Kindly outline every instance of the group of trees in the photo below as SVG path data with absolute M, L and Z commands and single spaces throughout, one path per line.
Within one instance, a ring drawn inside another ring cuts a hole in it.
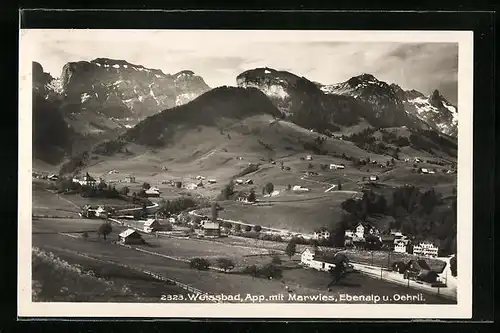
M 364 191 L 362 199 L 348 199 L 341 204 L 344 214 L 342 220 L 331 229 L 334 244 L 340 244 L 346 229 L 352 228 L 355 224 L 368 218 L 383 215 L 387 215 L 395 218 L 389 227 L 400 229 L 404 234 L 413 236 L 417 239 L 435 241 L 439 246 L 443 253 L 454 253 L 456 249 L 456 195 L 447 208 L 441 195 L 432 188 L 423 191 L 414 186 L 407 185 L 394 189 L 391 200 L 389 204 L 384 195 L 368 190 Z
M 116 190 L 115 186 L 110 185 L 106 185 L 103 181 L 96 185 L 98 186 L 92 186 L 82 185 L 78 183 L 72 181 L 72 179 L 66 178 L 60 178 L 56 183 L 56 187 L 59 193 L 71 192 L 78 193 L 84 197 L 112 198 L 120 198 L 120 193 Z
M 185 210 L 196 207 L 198 203 L 191 197 L 184 196 L 182 197 L 171 200 L 167 200 L 163 199 L 159 202 L 159 210 L 158 208 L 159 213 L 166 215 L 179 213 Z
M 219 200 L 230 200 L 235 193 L 234 188 L 234 183 L 235 182 L 231 181 L 226 185 L 225 185 L 218 197 Z

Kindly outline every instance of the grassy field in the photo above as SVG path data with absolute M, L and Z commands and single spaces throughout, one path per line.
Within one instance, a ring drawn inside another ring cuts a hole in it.
M 32 215 L 48 216 L 71 217 L 77 217 L 79 210 L 76 206 L 69 201 L 53 193 L 49 192 L 45 189 L 45 185 L 38 182 L 33 182 L 32 197 Z
M 68 302 L 152 302 L 159 301 L 159 295 L 175 294 L 187 294 L 183 289 L 157 280 L 145 274 L 118 266 L 103 263 L 79 257 L 78 264 L 72 264 L 74 257 L 61 251 L 58 256 L 51 252 L 47 252 L 34 248 L 32 259 L 33 289 L 33 301 Z
M 352 197 L 353 193 L 339 192 L 324 193 L 320 196 L 304 195 L 299 195 L 292 197 L 274 197 L 269 200 L 273 206 L 260 206 L 246 205 L 236 202 L 227 201 L 220 204 L 225 209 L 218 214 L 220 218 L 244 222 L 253 225 L 259 225 L 263 227 L 267 227 L 290 230 L 296 232 L 312 233 L 316 229 L 323 226 L 328 227 L 334 222 L 340 220 L 341 216 L 341 203 L 348 198 Z M 200 214 L 209 214 L 209 209 L 201 209 Z
M 109 236 L 109 240 L 105 242 L 92 232 L 87 240 L 55 234 L 33 234 L 33 245 L 55 254 L 71 264 L 83 266 L 96 271 L 104 277 L 114 275 L 127 275 L 115 272 L 112 263 L 128 265 L 138 269 L 148 270 L 187 284 L 206 292 L 213 293 L 222 293 L 264 295 L 268 296 L 284 292 L 284 285 L 295 276 L 292 271 L 300 272 L 300 269 L 286 271 L 283 280 L 267 280 L 239 274 L 229 274 L 213 271 L 201 271 L 190 269 L 187 263 L 140 252 L 135 250 L 113 244 L 109 241 L 116 237 L 120 229 L 113 227 L 113 233 Z M 364 293 L 377 292 L 380 288 L 379 284 L 386 284 L 388 292 L 398 293 L 398 287 L 382 281 L 377 281 L 365 276 L 356 278 Z M 211 244 L 199 242 L 199 249 L 207 248 L 212 249 L 213 256 L 218 257 L 220 253 L 230 257 L 235 253 L 246 254 L 250 252 L 241 248 L 218 244 Z M 57 221 L 39 220 L 36 225 L 37 230 L 57 229 L 67 231 L 69 220 L 59 225 Z M 296 286 L 294 291 L 303 295 L 315 295 L 319 292 L 326 292 L 319 281 L 317 287 L 312 284 Z M 176 248 L 177 255 L 182 254 L 187 255 L 199 253 L 194 241 L 180 248 L 180 243 L 171 244 L 172 251 Z M 240 265 L 270 261 L 269 257 L 242 257 L 236 264 Z M 146 287 L 136 286 L 135 278 L 130 278 L 128 287 L 133 290 L 143 290 L 143 297 L 149 297 L 148 290 L 141 289 Z M 100 260 L 112 262 L 101 266 L 89 263 L 88 257 L 82 259 L 81 254 L 85 254 Z M 81 220 L 78 229 L 85 225 L 92 226 L 95 220 Z M 346 292 L 341 288 L 332 290 L 333 294 Z M 441 302 L 430 298 L 427 302 Z M 38 278 L 38 284 L 43 283 L 44 279 Z M 156 251 L 159 249 L 153 247 L 148 249 Z M 173 240 L 167 239 L 163 244 Z M 203 251 L 204 255 L 211 252 Z M 45 279 L 50 278 L 45 274 Z M 150 299 L 154 300 L 154 295 Z

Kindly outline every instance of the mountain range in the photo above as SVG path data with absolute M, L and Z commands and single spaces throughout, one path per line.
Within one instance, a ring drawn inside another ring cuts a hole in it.
M 340 83 L 328 85 L 314 82 L 289 72 L 265 68 L 257 68 L 243 72 L 236 77 L 237 88 L 233 87 L 210 88 L 201 77 L 189 70 L 167 75 L 160 70 L 148 68 L 121 60 L 99 58 L 88 62 L 84 61 L 67 63 L 63 68 L 60 78 L 52 78 L 39 63 L 33 62 L 33 72 L 34 126 L 34 147 L 35 157 L 55 165 L 64 158 L 95 150 L 112 155 L 116 149 L 108 149 L 111 143 L 121 147 L 129 143 L 139 144 L 152 147 L 173 144 L 166 138 L 172 138 L 175 131 L 185 127 L 208 126 L 221 128 L 238 120 L 254 117 L 258 114 L 265 114 L 272 119 L 290 122 L 302 128 L 331 136 L 341 135 L 345 138 L 364 130 L 407 128 L 411 134 L 433 132 L 447 140 L 456 141 L 458 109 L 436 90 L 429 97 L 415 90 L 407 91 L 395 84 L 388 84 L 369 74 L 363 74 Z

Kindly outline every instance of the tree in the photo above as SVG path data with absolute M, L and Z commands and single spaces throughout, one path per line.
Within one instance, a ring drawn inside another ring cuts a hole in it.
M 390 161 L 388 161 L 390 160 L 386 161 L 386 166 L 389 167 L 390 165 Z
M 457 275 L 457 259 L 455 254 L 450 260 L 450 271 L 451 269 L 452 276 L 456 277 Z
M 339 179 L 337 183 L 337 188 L 338 190 L 342 190 L 342 185 Z
M 255 190 L 253 189 L 251 189 L 250 193 L 247 198 L 248 201 L 251 202 L 255 202 L 256 200 Z
M 128 187 L 126 186 L 125 186 L 121 188 L 119 193 L 126 196 L 127 194 L 128 196 L 129 191 L 130 191 Z
M 142 188 L 146 190 L 147 190 L 151 187 L 149 183 L 145 182 L 142 184 Z
M 83 232 L 82 234 L 82 238 L 87 239 L 88 239 L 89 236 L 87 232 Z
M 207 259 L 203 258 L 193 258 L 190 262 L 190 267 L 195 269 L 202 270 L 206 270 L 210 267 L 210 263 Z
M 282 264 L 282 260 L 281 259 L 278 255 L 274 255 L 272 258 L 271 263 L 275 265 L 280 265 Z
M 249 225 L 247 225 L 244 230 L 247 232 L 250 232 L 252 229 L 253 228 Z
M 181 188 L 182 186 L 182 182 L 178 181 L 176 183 L 175 181 L 175 185 L 177 188 Z
M 308 164 L 308 169 L 313 169 L 314 167 L 315 166 L 311 163 Z
M 249 274 L 253 277 L 256 277 L 258 272 L 257 266 L 256 265 L 252 265 L 250 266 L 246 266 L 243 271 L 245 273 Z
M 231 181 L 221 190 L 221 194 L 220 197 L 224 200 L 228 200 L 234 193 L 234 183 L 235 182 Z
M 165 231 L 172 231 L 173 229 L 173 227 L 171 223 L 167 223 L 163 225 L 162 228 Z
M 281 170 L 283 171 L 284 169 L 284 162 L 282 161 L 280 161 Z
M 215 201 L 211 206 L 211 220 L 212 222 L 216 222 L 218 218 L 218 213 L 217 204 Z
M 287 187 L 287 191 L 291 191 L 292 187 L 291 184 L 288 184 Z
M 98 235 L 102 235 L 104 240 L 106 240 L 108 234 L 109 235 L 112 231 L 112 227 L 110 223 L 105 223 L 101 224 L 97 231 Z
M 274 184 L 270 182 L 268 182 L 264 187 L 264 192 L 268 194 L 271 194 L 274 190 Z
M 296 245 L 297 241 L 295 239 L 291 239 L 287 245 L 286 250 L 285 248 L 285 253 L 291 258 L 296 252 Z
M 97 186 L 97 188 L 101 191 L 105 190 L 107 187 L 106 182 L 105 184 L 102 180 Z
M 240 224 L 236 224 L 234 227 L 234 231 L 237 232 L 241 232 L 241 226 Z
M 218 258 L 217 261 L 218 266 L 226 272 L 229 270 L 232 270 L 235 266 L 234 262 L 227 258 Z
M 255 225 L 253 228 L 255 232 L 260 232 L 262 229 L 263 228 L 259 225 Z

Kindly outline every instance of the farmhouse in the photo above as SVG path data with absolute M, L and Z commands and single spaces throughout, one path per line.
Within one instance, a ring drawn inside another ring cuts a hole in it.
M 152 232 L 157 231 L 161 229 L 161 225 L 159 221 L 156 219 L 147 219 L 144 224 L 144 231 L 149 233 Z
M 381 235 L 380 238 L 380 240 L 382 244 L 382 248 L 390 250 L 393 250 L 395 245 L 395 241 L 396 237 L 393 235 Z
M 345 169 L 345 165 L 343 164 L 330 164 L 329 166 L 330 170 Z
M 160 191 L 158 188 L 154 187 L 151 187 L 145 191 L 146 196 L 149 197 L 159 197 L 161 192 Z
M 247 185 L 254 184 L 253 180 L 252 179 L 248 179 L 243 183 Z
M 293 185 L 292 191 L 297 192 L 309 192 L 309 189 L 307 188 L 303 188 L 303 187 L 299 185 L 295 185 L 294 187 Z
M 355 236 L 359 238 L 364 238 L 368 235 L 378 235 L 379 233 L 378 229 L 377 229 L 372 225 L 368 223 L 358 223 L 358 224 L 355 228 Z
M 201 227 L 201 235 L 205 237 L 215 238 L 220 237 L 220 226 L 218 222 L 203 221 Z
M 80 183 L 82 186 L 86 186 L 95 187 L 97 182 L 96 183 L 96 179 L 89 175 L 88 171 L 85 176 L 84 176 L 82 181 L 80 181 Z
M 401 253 L 408 253 L 409 242 L 406 240 L 399 240 L 394 243 L 394 252 Z
M 59 176 L 55 175 L 56 174 L 52 174 L 48 176 L 47 179 L 50 180 L 55 181 L 59 179 Z
M 320 228 L 314 232 L 313 238 L 318 240 L 319 239 L 329 239 L 330 237 L 330 232 L 325 228 Z
M 215 184 L 217 182 L 216 179 L 208 179 L 208 183 L 211 184 Z
M 135 183 L 136 181 L 135 176 L 129 175 L 127 176 L 123 179 L 123 182 L 130 183 Z
M 120 243 L 125 244 L 144 244 L 145 242 L 141 235 L 136 231 L 133 229 L 128 229 L 119 234 L 120 242 Z
M 434 258 L 438 256 L 438 247 L 431 243 L 427 242 L 422 242 L 418 244 L 413 246 L 413 254 L 419 256 L 432 257 Z
M 334 255 L 329 254 L 319 251 L 316 249 L 306 248 L 301 254 L 301 264 L 305 267 L 313 268 L 320 271 L 329 271 L 330 269 L 335 267 L 335 259 Z

